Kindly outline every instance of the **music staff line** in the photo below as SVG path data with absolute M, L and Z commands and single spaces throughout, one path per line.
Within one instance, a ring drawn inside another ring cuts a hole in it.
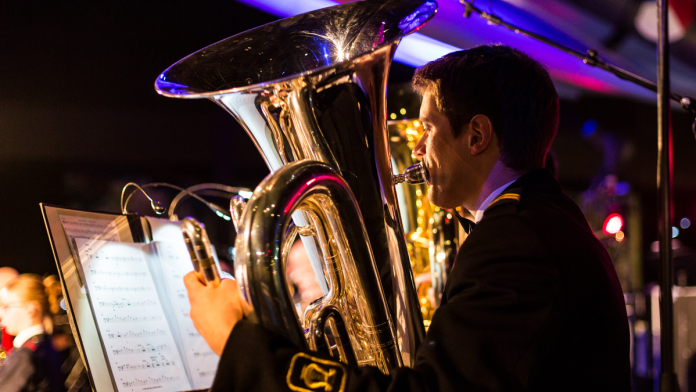
M 115 323 L 138 322 L 162 321 L 162 316 L 146 316 L 138 317 L 126 316 L 122 317 L 116 316 L 111 317 L 102 317 L 103 323 Z
M 121 308 L 130 308 L 141 307 L 156 306 L 157 302 L 151 300 L 139 301 L 131 301 L 124 299 L 121 301 L 99 301 L 98 303 L 100 307 L 104 307 Z
M 166 361 L 161 363 L 157 362 L 148 362 L 136 365 L 132 364 L 117 365 L 117 369 L 120 371 L 129 371 L 160 368 L 174 366 L 177 364 L 173 361 Z
M 63 226 L 67 226 L 67 228 L 71 233 L 92 234 L 99 235 L 103 234 L 107 234 L 110 236 L 116 236 L 107 232 L 111 230 L 111 228 L 106 227 L 102 228 L 95 226 L 92 228 L 81 229 L 79 228 L 70 227 L 71 225 L 70 224 L 66 225 Z
M 159 345 L 153 346 L 148 345 L 146 346 L 142 346 L 138 345 L 138 347 L 133 348 L 125 347 L 111 350 L 114 355 L 125 355 L 146 353 L 155 352 L 166 351 L 170 351 L 170 347 L 166 344 Z
M 111 222 L 107 223 L 97 223 L 91 222 L 87 220 L 83 221 L 78 221 L 76 222 L 71 219 L 66 219 L 61 215 L 61 223 L 66 225 L 82 227 L 91 227 L 100 229 L 104 229 L 112 227 L 115 227 L 115 223 Z
M 193 354 L 193 356 L 194 358 L 203 357 L 215 356 L 216 355 L 213 351 L 209 351 L 203 352 L 194 351 Z
M 140 332 L 136 332 L 130 331 L 123 333 L 107 333 L 107 337 L 110 339 L 117 339 L 140 338 L 149 337 L 166 336 L 166 331 L 159 329 L 153 330 L 144 330 Z
M 144 380 L 136 378 L 134 381 L 123 381 L 122 384 L 124 387 L 143 386 L 157 384 L 165 382 L 169 382 L 178 381 L 180 377 L 176 376 L 169 377 L 163 375 L 163 376 L 156 378 L 149 377 Z
M 122 292 L 138 292 L 151 291 L 154 290 L 150 287 L 143 286 L 135 287 L 108 286 L 102 285 L 95 285 L 94 287 L 96 291 Z
M 84 257 L 86 260 L 94 258 L 97 259 L 103 258 L 103 260 L 108 260 L 114 262 L 142 262 L 145 260 L 141 257 L 129 256 L 123 257 L 125 256 L 100 256 L 100 253 L 92 253 L 86 252 Z
M 146 277 L 148 276 L 147 272 L 139 272 L 117 271 L 104 271 L 100 270 L 90 269 L 89 271 L 91 275 L 107 277 Z

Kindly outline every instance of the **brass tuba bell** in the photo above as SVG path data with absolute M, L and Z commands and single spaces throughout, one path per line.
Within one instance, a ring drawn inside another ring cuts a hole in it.
M 374 364 L 386 372 L 395 366 L 413 365 L 416 350 L 424 337 L 424 329 L 393 182 L 386 124 L 385 100 L 387 77 L 393 55 L 401 38 L 419 28 L 435 14 L 438 4 L 431 0 L 368 0 L 326 8 L 274 22 L 231 37 L 203 49 L 174 64 L 157 78 L 154 86 L 161 95 L 177 98 L 208 98 L 224 108 L 246 129 L 273 173 L 257 189 L 242 213 L 235 268 L 245 297 L 253 306 L 262 324 L 299 344 L 318 349 L 327 341 L 331 353 L 333 343 L 349 340 L 342 358 L 351 356 L 359 364 Z M 288 212 L 303 241 L 324 294 L 307 312 L 304 320 L 298 320 L 290 303 L 282 303 L 288 292 L 285 281 L 275 275 L 284 269 L 283 250 L 287 248 Z M 359 239 L 364 232 L 366 250 L 343 249 L 354 260 L 342 265 L 330 258 L 345 238 Z M 312 321 L 330 326 L 324 331 L 303 331 Z M 307 193 L 308 203 L 320 209 L 297 203 L 290 196 L 304 198 Z M 347 219 L 349 206 L 355 199 L 356 218 Z M 341 225 L 337 233 L 327 233 L 329 221 Z M 289 197 L 283 190 L 287 182 L 295 186 Z M 295 180 L 301 173 L 307 182 L 304 189 Z M 294 210 L 278 210 L 281 200 Z M 368 322 L 375 323 L 359 330 L 352 327 Z M 333 339 L 316 337 L 324 332 L 332 333 Z M 372 271 L 372 277 L 348 271 Z M 361 293 L 372 293 L 377 287 L 382 293 L 360 297 Z M 363 299 L 378 300 L 384 303 L 369 303 Z M 311 178 L 322 185 L 315 189 Z M 250 253 L 240 252 L 240 248 L 255 251 Z M 344 330 L 356 334 L 345 337 Z

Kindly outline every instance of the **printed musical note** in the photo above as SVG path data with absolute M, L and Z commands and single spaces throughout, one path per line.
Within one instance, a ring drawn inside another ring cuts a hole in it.
M 168 361 L 164 362 L 146 362 L 139 364 L 126 364 L 117 366 L 118 371 L 126 371 L 143 370 L 150 369 L 159 368 L 163 367 L 176 366 L 176 363 L 172 361 Z
M 195 328 L 190 317 L 190 305 L 187 292 L 183 282 L 183 276 L 193 269 L 189 254 L 183 240 L 178 243 L 159 241 L 155 241 L 151 245 L 159 256 L 158 261 L 164 276 L 169 295 L 169 300 L 173 308 L 184 349 L 183 353 L 187 362 L 192 370 L 190 371 L 193 389 L 209 389 L 214 377 L 215 370 L 218 366 L 219 358 L 210 348 Z
M 108 364 L 117 383 L 118 392 L 141 392 L 152 389 L 183 391 L 192 389 L 181 354 L 176 343 L 148 265 L 148 245 L 133 243 L 119 243 L 91 240 L 75 239 L 79 252 L 79 258 L 86 276 L 86 283 L 90 300 L 103 341 Z
M 124 355 L 138 353 L 169 351 L 170 347 L 166 344 L 154 345 L 146 344 L 145 346 L 141 345 L 138 345 L 134 347 L 123 347 L 114 349 L 110 349 L 114 355 Z
M 112 301 L 99 301 L 98 303 L 100 307 L 105 307 L 122 308 L 126 307 L 131 308 L 141 307 L 156 306 L 157 302 L 151 300 L 137 301 L 132 301 L 125 299 L 119 300 L 121 301 L 116 300 Z
M 153 337 L 162 336 L 166 336 L 166 331 L 159 329 L 155 329 L 153 330 L 143 330 L 138 332 L 130 331 L 123 333 L 115 332 L 117 333 L 108 333 L 107 336 L 110 339 L 117 339 L 140 338 Z
M 125 277 L 146 277 L 148 273 L 144 272 L 140 272 L 120 271 L 104 271 L 100 270 L 90 269 L 89 272 L 94 275 L 120 278 Z
M 149 377 L 142 379 L 136 378 L 132 381 L 123 381 L 122 384 L 125 387 L 141 386 L 145 386 L 154 385 L 162 383 L 175 381 L 179 380 L 179 376 L 167 376 L 163 375 L 157 378 Z
M 70 238 L 100 239 L 101 240 L 119 242 L 120 238 L 115 220 L 107 219 L 101 219 L 81 217 L 66 215 L 60 215 L 60 220 L 66 235 Z
M 123 316 L 103 317 L 102 319 L 104 323 L 135 323 L 142 322 L 161 321 L 164 319 L 160 316 L 145 316 L 137 317 L 127 315 Z
M 127 257 L 119 256 L 114 256 L 104 252 L 95 252 L 92 248 L 88 247 L 81 250 L 81 257 L 85 260 L 82 262 L 89 260 L 102 260 L 114 262 L 143 262 L 144 258 L 137 256 L 125 256 Z
M 205 351 L 201 352 L 197 351 L 193 351 L 193 356 L 197 358 L 200 357 L 205 357 L 216 356 L 216 354 L 214 352 L 210 351 Z

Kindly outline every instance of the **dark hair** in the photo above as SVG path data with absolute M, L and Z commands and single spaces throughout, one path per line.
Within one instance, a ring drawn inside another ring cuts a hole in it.
M 501 161 L 510 168 L 517 170 L 529 170 L 544 167 L 545 157 L 557 131 L 559 114 L 558 96 L 546 69 L 539 63 L 520 51 L 503 45 L 483 45 L 469 49 L 450 53 L 416 70 L 413 81 L 416 89 L 422 93 L 427 90 L 435 96 L 437 106 L 450 122 L 456 138 L 474 116 L 480 114 L 486 115 L 492 122 L 494 130 L 500 141 Z

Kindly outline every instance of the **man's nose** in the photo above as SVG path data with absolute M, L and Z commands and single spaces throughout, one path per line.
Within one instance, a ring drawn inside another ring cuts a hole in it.
M 416 144 L 413 149 L 413 154 L 416 158 L 420 160 L 425 155 L 426 149 L 426 139 L 425 135 L 423 135 Z

